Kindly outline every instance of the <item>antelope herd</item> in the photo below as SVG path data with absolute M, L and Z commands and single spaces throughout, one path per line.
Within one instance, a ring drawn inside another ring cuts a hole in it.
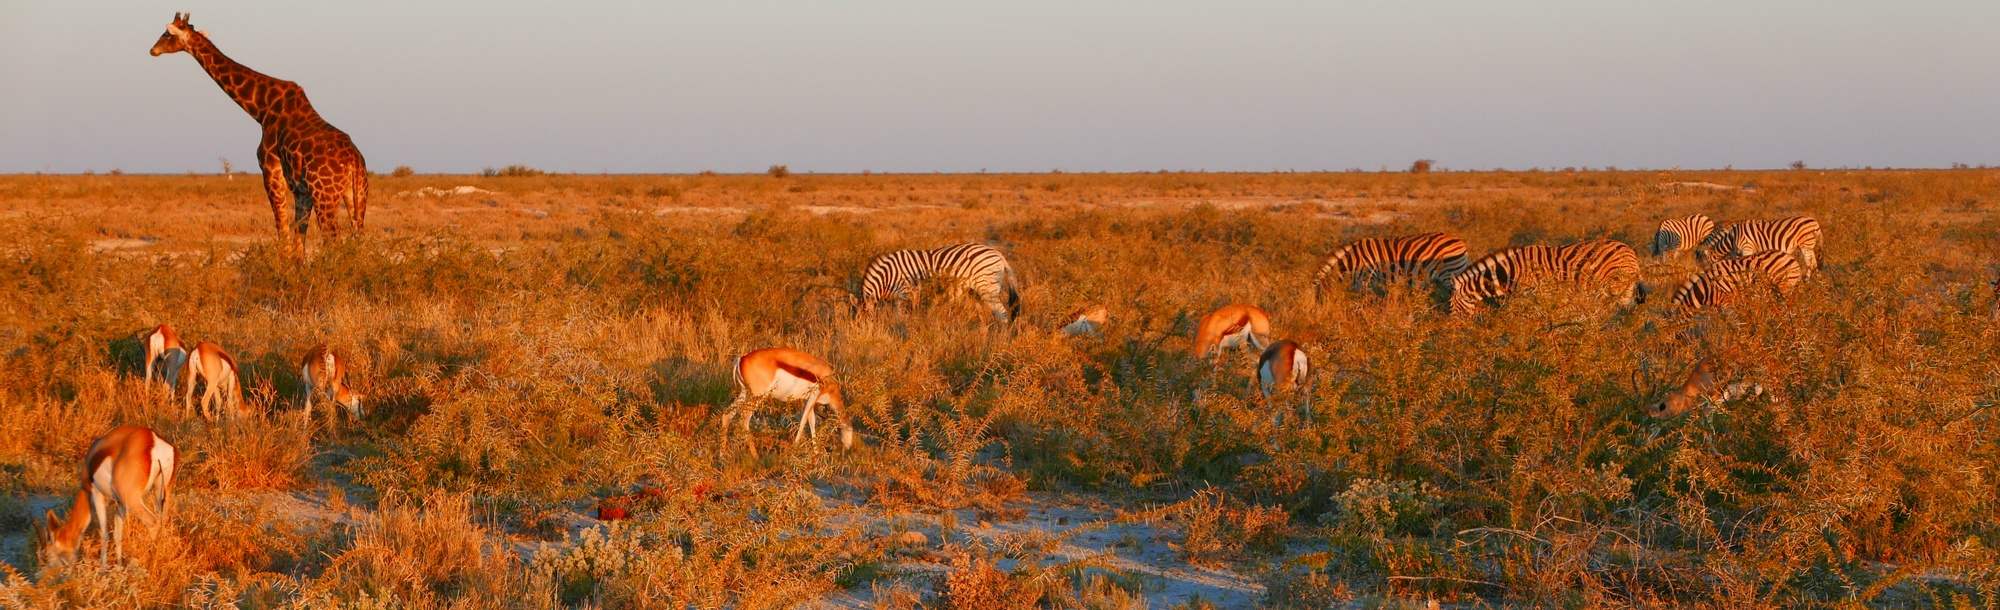
M 1431 289 L 1443 310 L 1454 316 L 1472 315 L 1536 287 L 1565 284 L 1594 287 L 1626 307 L 1644 302 L 1649 289 L 1640 281 L 1640 259 L 1628 244 L 1603 239 L 1556 245 L 1532 244 L 1501 249 L 1474 260 L 1462 239 L 1436 232 L 1354 240 L 1330 254 L 1312 278 L 1310 290 L 1315 299 L 1338 284 L 1355 291 L 1392 282 Z M 1655 260 L 1672 259 L 1691 251 L 1704 267 L 1683 282 L 1670 301 L 1689 312 L 1722 304 L 1751 285 L 1766 284 L 1778 295 L 1787 295 L 1819 268 L 1820 224 L 1806 216 L 1722 225 L 1700 214 L 1661 222 L 1650 249 Z M 136 509 L 148 524 L 166 513 L 176 454 L 171 444 L 150 430 L 126 425 L 98 440 L 86 455 L 82 487 L 66 521 L 49 512 L 42 533 L 44 555 L 58 560 L 75 556 L 79 536 L 95 516 L 109 548 L 120 548 L 125 514 Z M 770 401 L 800 405 L 792 443 L 816 439 L 821 407 L 830 410 L 843 447 L 853 447 L 856 434 L 846 409 L 847 399 L 833 364 L 815 355 L 787 347 L 769 347 L 744 353 L 730 365 L 736 397 L 719 411 L 721 446 L 726 452 L 734 428 L 740 428 L 751 456 L 758 454 L 750 429 L 759 403 Z M 915 305 L 926 282 L 973 297 L 1010 329 L 1022 308 L 1015 268 L 999 250 L 983 244 L 965 243 L 929 250 L 899 250 L 878 257 L 865 269 L 855 295 L 856 313 L 868 313 L 880 302 Z M 1304 345 L 1292 339 L 1273 340 L 1272 316 L 1256 304 L 1228 303 L 1196 321 L 1189 350 L 1192 359 L 1220 364 L 1232 350 L 1256 356 L 1253 381 L 1276 425 L 1284 424 L 1280 399 L 1295 398 L 1300 412 L 1310 419 L 1314 366 Z M 181 396 L 185 416 L 194 409 L 196 385 L 201 385 L 200 414 L 214 421 L 255 415 L 244 410 L 238 362 L 216 341 L 184 342 L 172 326 L 163 324 L 141 334 L 146 382 L 158 375 Z M 316 344 L 299 358 L 299 414 L 309 422 L 317 403 L 327 403 L 330 428 L 343 410 L 357 422 L 363 418 L 362 395 L 348 385 L 349 358 L 326 344 Z M 1698 358 L 1680 384 L 1643 410 L 1653 417 L 1675 417 L 1699 405 L 1763 394 L 1764 388 L 1738 372 L 1729 361 L 1711 354 Z M 1070 313 L 1054 330 L 1064 337 L 1100 335 L 1111 321 L 1108 308 L 1092 304 Z M 1990 315 L 2000 321 L 2000 297 Z M 157 511 L 145 502 L 156 493 Z

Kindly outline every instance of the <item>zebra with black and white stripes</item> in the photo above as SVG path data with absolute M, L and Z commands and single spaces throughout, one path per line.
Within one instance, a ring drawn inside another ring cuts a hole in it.
M 1802 282 L 1805 274 L 1802 264 L 1789 254 L 1777 251 L 1767 251 L 1747 256 L 1731 257 L 1718 261 L 1696 276 L 1691 278 L 1675 292 L 1671 301 L 1688 309 L 1698 309 L 1724 302 L 1738 291 L 1760 282 L 1769 282 L 1779 294 L 1784 294 Z
M 976 297 L 991 310 L 998 320 L 1011 323 L 1020 313 L 1019 287 L 1015 272 L 1003 254 L 994 248 L 979 243 L 964 243 L 928 250 L 898 250 L 878 257 L 867 267 L 860 290 L 861 308 L 871 310 L 878 301 L 888 301 L 916 303 L 918 290 L 924 282 L 934 278 L 959 282 L 960 287 Z
M 1772 251 L 1783 252 L 1791 255 L 1801 263 L 1806 277 L 1819 268 L 1818 252 L 1822 236 L 1821 225 L 1811 217 L 1798 216 L 1774 220 L 1746 221 L 1717 230 L 1704 241 L 1698 255 L 1705 259 L 1710 257 L 1745 256 Z
M 1641 281 L 1637 255 L 1629 245 L 1614 240 L 1595 240 L 1560 246 L 1532 245 L 1503 250 L 1487 255 L 1453 278 L 1450 301 L 1451 311 L 1460 314 L 1477 312 L 1484 301 L 1498 298 L 1539 285 L 1560 282 L 1603 284 L 1623 287 L 1621 304 L 1628 305 L 1644 301 L 1645 288 Z
M 1684 251 L 1693 250 L 1714 232 L 1716 224 L 1711 218 L 1703 214 L 1694 214 L 1686 217 L 1669 219 L 1661 222 L 1654 238 L 1652 253 L 1655 258 L 1676 255 Z
M 1327 258 L 1314 277 L 1312 290 L 1316 296 L 1326 289 L 1328 280 L 1338 277 L 1348 278 L 1351 288 L 1358 288 L 1366 282 L 1379 282 L 1388 278 L 1399 277 L 1414 281 L 1420 279 L 1441 287 L 1448 284 L 1451 278 L 1471 265 L 1467 246 L 1461 239 L 1444 233 L 1426 233 L 1386 238 L 1364 238 L 1351 242 L 1337 250 Z

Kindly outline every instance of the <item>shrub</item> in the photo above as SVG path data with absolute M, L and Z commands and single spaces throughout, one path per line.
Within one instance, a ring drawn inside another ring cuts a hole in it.
M 1411 164 L 1409 172 L 1415 174 L 1426 174 L 1431 172 L 1435 161 L 1428 159 L 1418 159 Z
M 409 177 L 415 174 L 414 173 L 413 169 L 406 165 L 400 165 L 395 167 L 391 173 L 392 177 L 400 178 Z
M 786 165 L 771 165 L 767 170 L 767 175 L 774 178 L 785 178 L 789 176 L 791 172 Z
M 509 165 L 499 169 L 485 168 L 479 173 L 483 177 L 536 177 L 546 175 L 544 171 L 524 165 Z

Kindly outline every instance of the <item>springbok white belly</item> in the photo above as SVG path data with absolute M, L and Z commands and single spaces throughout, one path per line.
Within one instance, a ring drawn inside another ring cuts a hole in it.
M 1251 338 L 1254 334 L 1254 326 L 1246 324 L 1241 330 L 1235 333 L 1223 336 L 1219 342 L 1219 347 L 1223 349 L 1238 349 L 1250 344 Z
M 766 397 L 782 401 L 802 400 L 813 394 L 819 390 L 819 384 L 796 376 L 784 370 L 779 370 L 774 374 L 772 382 L 765 393 Z

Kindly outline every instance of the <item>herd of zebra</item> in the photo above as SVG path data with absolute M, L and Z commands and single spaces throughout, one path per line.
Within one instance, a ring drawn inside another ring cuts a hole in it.
M 1427 281 L 1443 294 L 1451 312 L 1461 314 L 1476 312 L 1485 304 L 1536 285 L 1564 282 L 1594 284 L 1616 288 L 1624 305 L 1644 302 L 1649 291 L 1640 278 L 1639 258 L 1632 247 L 1614 240 L 1593 240 L 1559 246 L 1529 245 L 1499 250 L 1473 262 L 1464 241 L 1441 232 L 1398 237 L 1361 239 L 1340 248 L 1325 261 L 1314 280 L 1315 294 L 1327 288 L 1329 280 L 1343 276 L 1356 286 L 1393 278 Z M 1797 285 L 1818 266 L 1821 231 L 1818 221 L 1808 217 L 1742 222 L 1717 229 L 1716 223 L 1706 215 L 1697 214 L 1662 222 L 1654 237 L 1652 255 L 1667 258 L 1690 250 L 1708 266 L 1674 292 L 1672 302 L 1694 310 L 1715 304 L 1753 283 L 1769 280 L 1781 293 Z
M 1641 280 L 1640 258 L 1632 247 L 1616 240 L 1598 239 L 1563 245 L 1530 245 L 1501 249 L 1474 261 L 1465 242 L 1443 232 L 1356 240 L 1337 249 L 1320 266 L 1311 283 L 1315 298 L 1344 279 L 1351 291 L 1392 282 L 1429 286 L 1453 315 L 1470 315 L 1508 296 L 1543 286 L 1569 284 L 1601 288 L 1617 294 L 1623 306 L 1644 303 L 1648 290 Z M 1755 284 L 1768 283 L 1782 296 L 1819 268 L 1820 224 L 1808 216 L 1746 221 L 1720 227 L 1708 216 L 1697 214 L 1662 222 L 1655 234 L 1651 252 L 1657 260 L 1692 251 L 1703 268 L 1675 291 L 1671 301 L 1691 311 L 1720 304 Z M 885 301 L 915 305 L 920 288 L 929 281 L 973 295 L 1002 323 L 1012 323 L 1022 310 L 1017 275 L 1004 255 L 992 246 L 965 243 L 929 250 L 902 250 L 879 256 L 867 267 L 859 291 L 859 308 L 866 311 Z M 1190 352 L 1205 360 L 1237 348 L 1261 354 L 1256 370 L 1257 384 L 1268 404 L 1276 394 L 1310 386 L 1311 365 L 1304 349 L 1293 341 L 1271 341 L 1269 314 L 1254 304 L 1230 303 L 1206 315 L 1196 325 Z M 831 376 L 832 366 L 808 355 L 777 348 L 752 353 L 737 361 L 738 399 L 724 413 L 725 433 L 734 413 L 743 413 L 743 427 L 747 437 L 750 411 L 739 409 L 755 398 L 806 400 L 794 441 L 810 434 L 816 404 L 830 405 L 839 419 L 844 400 Z M 1686 384 L 1648 412 L 1661 417 L 1685 410 L 1690 397 L 1726 398 L 1744 393 L 1743 384 L 1717 384 L 1714 363 L 1704 358 L 1692 368 Z M 1071 335 L 1096 333 L 1108 320 L 1107 309 L 1098 304 L 1080 309 L 1065 317 L 1060 332 Z M 755 356 L 788 365 L 755 367 Z M 852 444 L 851 429 L 843 425 L 843 443 Z M 1301 406 L 1310 410 L 1310 391 Z
M 1322 263 L 1311 284 L 1316 296 L 1343 279 L 1354 289 L 1390 281 L 1429 283 L 1454 314 L 1468 314 L 1509 295 L 1541 285 L 1560 283 L 1592 284 L 1615 289 L 1623 306 L 1644 302 L 1649 290 L 1641 280 L 1639 257 L 1632 247 L 1616 240 L 1598 239 L 1563 245 L 1530 245 L 1501 249 L 1474 261 L 1464 241 L 1443 232 L 1356 240 L 1337 249 Z M 1803 216 L 1742 222 L 1719 227 L 1709 216 L 1699 214 L 1662 221 L 1651 244 L 1653 257 L 1672 257 L 1691 250 L 1706 267 L 1673 292 L 1672 302 L 1692 310 L 1718 304 L 1754 284 L 1768 282 L 1781 294 L 1795 287 L 1818 269 L 1822 227 L 1815 219 Z M 860 305 L 865 311 L 884 301 L 915 304 L 919 287 L 931 279 L 953 281 L 991 310 L 999 321 L 1010 322 L 1019 315 L 1021 305 L 1017 275 L 1001 251 L 983 244 L 963 243 L 930 250 L 900 250 L 878 257 L 867 268 L 860 287 Z M 1072 325 L 1088 312 L 1080 310 L 1064 321 Z

